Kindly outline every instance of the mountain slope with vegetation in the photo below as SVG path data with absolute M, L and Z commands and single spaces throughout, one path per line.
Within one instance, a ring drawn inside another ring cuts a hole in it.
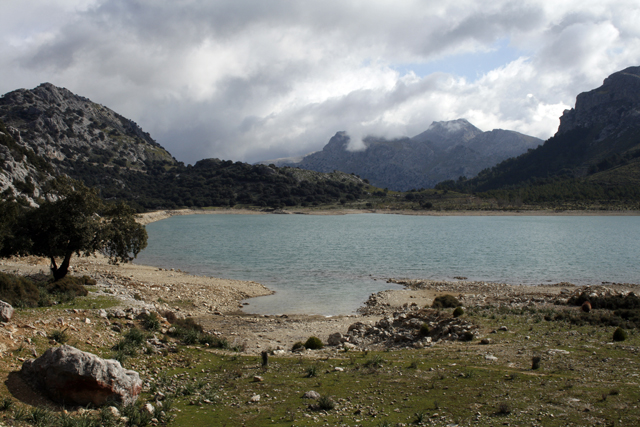
M 564 112 L 558 132 L 541 146 L 518 157 L 507 160 L 489 169 L 483 170 L 477 177 L 470 180 L 447 181 L 440 184 L 435 188 L 482 193 L 488 196 L 522 200 L 526 203 L 537 203 L 555 200 L 640 200 L 640 189 L 637 185 L 640 179 L 640 67 L 631 67 L 607 77 L 601 87 L 578 95 L 575 108 Z
M 518 155 L 538 146 L 542 140 L 512 131 L 497 129 L 487 132 L 483 132 L 464 119 L 442 122 L 433 122 L 427 130 L 412 138 L 399 138 L 391 140 L 369 136 L 364 139 L 364 149 L 354 150 L 347 132 L 337 132 L 321 151 L 307 155 L 295 162 L 287 158 L 273 164 L 284 165 L 322 172 L 330 172 L 337 170 L 358 175 L 367 178 L 375 186 L 401 191 L 420 188 L 431 188 L 440 181 L 461 176 L 474 176 L 482 170 L 510 157 Z M 268 164 L 273 161 L 265 161 L 259 163 Z
M 245 205 L 263 207 L 276 207 L 300 205 L 312 206 L 332 202 L 354 200 L 361 196 L 365 183 L 357 177 L 343 173 L 319 178 L 312 173 L 301 173 L 288 168 L 281 168 L 212 159 L 201 160 L 192 166 L 177 161 L 136 124 L 111 110 L 65 89 L 46 83 L 32 90 L 20 89 L 0 97 L 0 189 L 4 197 L 16 196 L 25 204 L 36 205 L 41 197 L 43 184 L 54 176 L 65 174 L 99 190 L 101 197 L 126 201 L 140 211 L 165 208 Z

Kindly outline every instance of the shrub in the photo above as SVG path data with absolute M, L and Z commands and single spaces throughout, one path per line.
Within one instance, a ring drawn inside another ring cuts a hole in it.
M 335 407 L 335 402 L 329 397 L 325 396 L 321 396 L 319 400 L 318 401 L 318 408 L 321 410 L 326 410 L 324 411 L 333 410 Z
M 539 369 L 540 367 L 541 357 L 537 356 L 534 356 L 532 359 L 532 369 L 535 370 Z
M 502 415 L 508 415 L 511 413 L 511 409 L 508 403 L 501 403 L 500 405 L 499 403 L 497 410 L 497 414 Z
M 422 325 L 420 327 L 419 334 L 424 337 L 429 335 L 430 331 L 430 329 L 427 323 L 422 323 Z
M 618 327 L 614 332 L 613 337 L 613 341 L 619 342 L 624 341 L 627 339 L 627 335 L 625 331 L 622 328 Z
M 32 307 L 37 306 L 40 299 L 40 292 L 37 286 L 30 280 L 26 278 L 8 274 L 0 273 L 0 299 L 14 306 L 25 306 Z
M 317 368 L 314 364 L 314 366 L 309 366 L 311 367 L 307 368 L 307 372 L 306 377 L 308 378 L 312 378 L 317 376 Z
M 161 328 L 161 324 L 159 319 L 156 313 L 151 313 L 142 317 L 142 323 L 145 328 L 146 329 L 150 331 L 159 331 Z
M 461 305 L 457 298 L 451 295 L 442 295 L 435 298 L 432 304 L 432 308 L 453 308 L 457 307 Z
M 67 328 L 63 330 L 53 330 L 48 336 L 48 338 L 55 341 L 60 344 L 64 344 L 68 339 L 68 335 L 66 333 Z
M 474 335 L 472 332 L 468 331 L 465 332 L 461 334 L 463 335 L 460 336 L 460 340 L 466 342 L 472 341 L 474 339 Z
M 324 346 L 321 340 L 314 336 L 312 336 L 308 338 L 308 340 L 304 343 L 304 347 L 307 349 L 314 349 L 312 350 L 318 349 L 322 349 Z
M 464 313 L 464 309 L 463 311 L 462 307 L 456 307 L 453 312 L 453 316 L 457 318 L 458 317 L 462 316 Z
M 80 296 L 84 296 L 88 295 L 88 291 L 84 287 L 86 282 L 84 278 L 89 279 L 86 275 L 81 278 L 67 275 L 63 278 L 59 280 L 53 282 L 47 285 L 46 290 L 51 294 L 66 294 L 72 297 Z
M 295 351 L 300 349 L 305 348 L 305 344 L 299 341 L 295 343 L 294 343 L 291 351 Z

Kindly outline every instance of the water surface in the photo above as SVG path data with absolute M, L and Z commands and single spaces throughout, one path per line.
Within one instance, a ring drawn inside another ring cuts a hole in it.
M 137 263 L 185 270 L 193 274 L 260 282 L 275 291 L 276 295 L 251 299 L 245 311 L 264 314 L 307 313 L 330 315 L 353 313 L 372 292 L 399 287 L 385 282 L 385 277 L 451 280 L 454 276 L 463 276 L 471 280 L 517 284 L 540 284 L 566 281 L 578 284 L 599 284 L 603 282 L 640 282 L 637 255 L 640 251 L 640 216 L 413 216 L 370 214 L 331 216 L 297 215 L 216 215 L 178 216 L 147 225 L 149 245 L 138 257 Z

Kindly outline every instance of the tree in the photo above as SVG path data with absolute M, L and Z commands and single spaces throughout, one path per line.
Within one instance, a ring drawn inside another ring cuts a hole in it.
M 51 270 L 55 281 L 66 276 L 73 254 L 87 256 L 99 251 L 108 256 L 111 263 L 126 262 L 131 261 L 147 245 L 147 233 L 143 226 L 136 222 L 133 210 L 123 203 L 116 205 L 105 204 L 98 196 L 96 190 L 87 187 L 83 184 L 65 177 L 60 177 L 50 182 L 45 191 L 46 200 L 37 208 L 26 211 L 19 221 L 20 226 L 17 233 L 25 237 L 28 242 L 24 244 L 15 246 L 15 252 L 20 252 L 47 257 L 51 260 Z M 57 265 L 57 257 L 63 260 Z

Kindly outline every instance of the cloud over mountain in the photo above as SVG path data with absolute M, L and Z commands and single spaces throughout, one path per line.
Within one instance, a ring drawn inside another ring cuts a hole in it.
M 640 6 L 633 1 L 567 2 L 456 1 L 432 2 L 348 1 L 302 2 L 276 1 L 207 1 L 37 0 L 29 2 L 8 2 L 0 19 L 0 47 L 1 93 L 50 81 L 109 106 L 135 120 L 180 160 L 192 163 L 201 158 L 214 157 L 248 161 L 302 154 L 319 149 L 338 129 L 364 136 L 371 134 L 389 137 L 416 134 L 431 122 L 466 117 L 481 129 L 506 128 L 546 139 L 556 131 L 560 113 L 574 103 L 576 94 L 600 84 L 606 75 L 637 63 L 640 56 Z

